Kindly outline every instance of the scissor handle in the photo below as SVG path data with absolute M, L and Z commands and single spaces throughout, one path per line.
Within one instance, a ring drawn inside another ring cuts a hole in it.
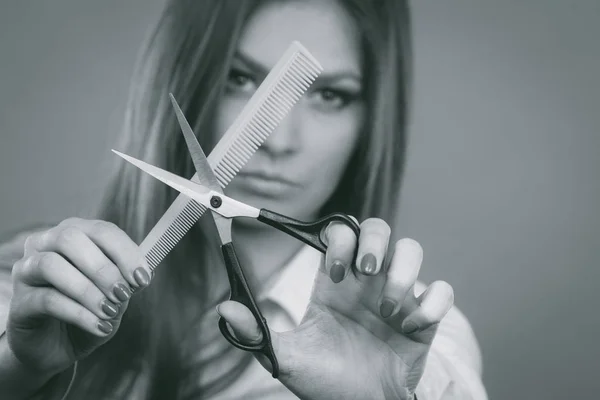
M 262 332 L 262 340 L 259 344 L 251 345 L 245 345 L 232 335 L 224 318 L 220 317 L 218 325 L 221 332 L 225 338 L 234 346 L 242 350 L 262 353 L 270 360 L 272 367 L 272 374 L 273 378 L 277 378 L 279 373 L 279 365 L 273 349 L 270 333 L 266 320 L 261 313 L 255 301 L 242 270 L 232 242 L 230 242 L 221 246 L 227 272 L 231 289 L 230 300 L 236 301 L 248 307 L 254 316 Z
M 292 236 L 322 252 L 325 253 L 327 249 L 327 244 L 323 242 L 321 236 L 322 230 L 332 222 L 339 222 L 343 223 L 352 229 L 356 236 L 358 237 L 360 233 L 360 226 L 349 216 L 342 213 L 333 213 L 313 222 L 303 222 L 266 209 L 261 209 L 257 218 L 258 220 Z

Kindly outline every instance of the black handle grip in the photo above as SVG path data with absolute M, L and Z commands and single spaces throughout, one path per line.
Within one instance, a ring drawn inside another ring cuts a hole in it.
M 360 227 L 352 218 L 345 214 L 341 213 L 332 213 L 314 222 L 309 223 L 293 219 L 266 209 L 261 209 L 257 219 L 262 222 L 269 225 L 294 237 L 322 252 L 325 253 L 327 249 L 327 245 L 321 240 L 321 231 L 332 222 L 342 222 L 352 229 L 358 238 L 360 231 Z
M 230 300 L 236 301 L 248 307 L 254 316 L 262 332 L 262 339 L 261 343 L 254 345 L 245 345 L 232 335 L 227 326 L 226 321 L 222 316 L 219 320 L 219 328 L 224 337 L 234 346 L 242 350 L 262 353 L 268 358 L 272 366 L 272 374 L 273 378 L 277 378 L 279 373 L 279 365 L 273 349 L 269 329 L 266 320 L 262 315 L 255 301 L 242 270 L 234 248 L 233 243 L 230 242 L 221 246 L 227 272 L 231 289 Z

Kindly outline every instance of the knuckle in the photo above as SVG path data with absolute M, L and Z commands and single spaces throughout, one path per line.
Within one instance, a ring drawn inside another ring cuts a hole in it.
M 94 292 L 94 285 L 90 283 L 86 283 L 82 285 L 81 285 L 77 288 L 75 290 L 76 295 L 81 299 L 87 299 L 91 297 L 93 292 Z
M 40 268 L 40 261 L 43 255 L 39 253 L 35 253 L 28 257 L 23 259 L 20 270 L 23 276 L 33 274 L 35 270 Z
M 70 217 L 61 221 L 58 225 L 59 227 L 66 226 L 70 226 L 74 225 L 78 222 L 78 218 L 76 217 Z
M 83 221 L 84 220 L 78 217 L 70 217 L 65 219 L 58 224 L 58 227 L 75 226 L 81 225 Z
M 105 276 L 108 270 L 109 272 L 112 266 L 110 263 L 102 263 L 95 271 L 95 275 L 100 276 Z
M 432 288 L 432 290 L 435 290 L 441 297 L 442 295 L 444 299 L 446 299 L 451 303 L 455 302 L 454 301 L 454 291 L 452 286 L 447 282 L 442 280 L 437 280 L 439 281 L 436 281 L 431 284 Z
M 83 233 L 77 228 L 73 226 L 65 226 L 56 233 L 55 243 L 58 247 L 63 248 L 71 246 L 78 238 L 80 238 Z
M 112 264 L 107 262 L 100 265 L 93 273 L 95 279 L 98 280 L 103 280 L 107 277 L 112 276 L 111 272 L 115 269 L 112 268 L 117 268 Z
M 91 224 L 91 229 L 95 232 L 99 234 L 105 233 L 105 232 L 109 231 L 113 231 L 113 232 L 118 229 L 116 225 L 110 222 L 102 220 L 94 220 Z
M 367 239 L 371 241 L 379 243 L 383 245 L 387 244 L 389 240 L 389 234 L 383 231 L 379 230 L 372 230 L 370 231 L 366 231 L 361 235 L 363 239 Z
M 29 265 L 33 267 L 36 266 L 42 271 L 46 270 L 53 267 L 57 260 L 58 255 L 56 253 L 52 253 L 42 253 L 32 257 Z
M 26 253 L 30 250 L 36 249 L 41 237 L 41 233 L 36 233 L 29 235 L 25 240 L 24 245 L 24 249 Z
M 401 250 L 402 251 L 410 251 L 416 254 L 421 255 L 423 254 L 423 249 L 419 242 L 411 238 L 403 238 L 398 240 L 395 244 L 395 250 L 397 251 Z
M 388 223 L 381 218 L 371 217 L 364 220 L 361 225 L 361 228 L 368 229 L 372 229 L 386 231 L 386 230 L 390 231 L 391 229 Z
M 30 257 L 26 257 L 28 258 L 23 257 L 15 262 L 11 271 L 11 276 L 13 280 L 21 280 L 21 279 L 25 274 L 25 264 Z
M 42 303 L 42 308 L 45 313 L 50 314 L 54 314 L 60 310 L 59 301 L 59 297 L 58 293 L 54 292 L 55 291 L 48 290 L 44 296 Z
M 382 219 L 375 217 L 369 217 L 362 221 L 361 226 L 366 227 L 378 224 L 383 221 Z
M 381 240 L 389 240 L 391 233 L 391 227 L 384 220 L 377 218 L 370 218 L 361 223 L 361 236 L 370 236 L 375 237 Z

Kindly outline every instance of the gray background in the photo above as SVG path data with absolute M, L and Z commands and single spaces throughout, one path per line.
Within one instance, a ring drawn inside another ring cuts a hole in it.
M 479 0 L 414 1 L 416 53 L 416 97 L 407 171 L 398 230 L 420 241 L 426 250 L 422 278 L 448 280 L 456 289 L 456 304 L 468 315 L 479 338 L 485 358 L 484 379 L 491 399 L 598 399 L 600 356 L 596 339 L 600 334 L 597 288 L 600 277 L 596 254 L 600 233 L 600 155 L 600 44 L 600 3 L 596 0 Z M 0 232 L 32 222 L 87 215 L 101 195 L 107 166 L 117 161 L 110 151 L 120 128 L 127 87 L 136 52 L 150 24 L 154 22 L 162 7 L 163 0 L 96 1 L 56 0 L 52 2 L 4 0 L 0 18 Z

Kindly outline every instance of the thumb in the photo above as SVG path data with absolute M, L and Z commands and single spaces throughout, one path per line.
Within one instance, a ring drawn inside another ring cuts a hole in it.
M 217 313 L 226 320 L 231 331 L 237 339 L 247 345 L 258 344 L 262 341 L 262 332 L 252 313 L 247 307 L 240 303 L 235 301 L 226 301 L 217 306 Z
M 263 335 L 260 327 L 251 311 L 244 305 L 235 301 L 228 300 L 218 305 L 216 308 L 217 313 L 226 320 L 228 327 L 233 335 L 242 343 L 248 345 L 255 345 L 260 343 L 263 339 Z M 269 329 L 273 349 L 279 365 L 279 371 L 280 375 L 287 373 L 289 364 L 289 345 L 282 345 L 282 334 Z M 271 373 L 273 372 L 272 366 L 270 360 L 263 354 L 255 351 L 253 354 L 257 360 L 265 369 Z

